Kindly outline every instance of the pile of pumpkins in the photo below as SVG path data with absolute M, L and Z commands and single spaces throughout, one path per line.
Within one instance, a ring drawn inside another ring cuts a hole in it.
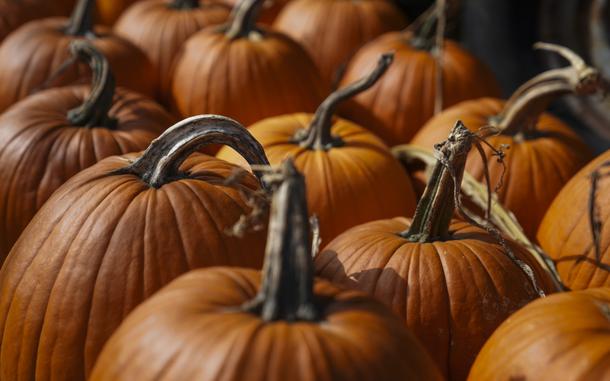
M 565 123 L 545 111 L 551 102 L 564 95 L 589 96 L 605 92 L 605 81 L 573 51 L 546 42 L 534 47 L 564 57 L 567 66 L 538 74 L 503 101 L 491 70 L 443 33 L 447 9 L 460 3 L 441 0 L 412 22 L 389 0 L 56 0 L 0 0 L 0 371 L 0 381 L 161 380 L 601 380 L 610 378 L 610 220 L 610 150 L 597 157 Z M 487 186 L 488 201 L 476 206 L 460 186 L 467 175 Z M 492 221 L 492 204 L 519 227 L 521 239 Z M 435 156 L 430 165 L 406 163 L 397 156 L 418 149 Z

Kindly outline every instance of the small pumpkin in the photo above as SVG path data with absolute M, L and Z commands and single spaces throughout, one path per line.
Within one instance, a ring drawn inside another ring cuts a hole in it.
M 139 2 L 127 9 L 119 19 L 113 29 L 116 34 L 128 40 L 145 52 L 157 70 L 157 75 L 160 81 L 161 95 L 167 103 L 171 92 L 171 84 L 173 72 L 173 61 L 188 38 L 205 27 L 225 22 L 229 15 L 229 8 L 209 0 L 148 0 Z
M 386 54 L 379 58 L 377 67 L 364 78 L 331 94 L 319 107 L 315 114 L 300 113 L 266 119 L 250 127 L 250 131 L 262 145 L 272 164 L 277 165 L 288 157 L 294 157 L 297 168 L 305 174 L 307 184 L 310 213 L 317 215 L 320 221 L 320 235 L 325 244 L 350 227 L 379 218 L 388 218 L 403 213 L 410 215 L 415 209 L 415 195 L 408 177 L 386 146 L 375 136 L 362 127 L 343 119 L 333 119 L 333 114 L 339 103 L 372 86 L 383 74 L 392 63 L 392 54 Z M 219 158 L 247 166 L 236 154 L 226 147 L 217 154 Z
M 406 19 L 401 12 L 390 0 L 364 0 L 360 1 L 344 0 L 294 0 L 286 4 L 274 22 L 273 27 L 291 37 L 305 47 L 318 67 L 323 77 L 329 84 L 337 81 L 337 74 L 361 46 L 383 33 L 404 28 L 407 24 Z M 363 72 L 346 82 L 350 83 L 363 76 L 375 64 L 372 64 Z M 378 55 L 390 50 L 383 50 L 375 55 L 372 62 L 375 62 Z
M 414 137 L 412 143 L 430 149 L 447 130 L 447 124 L 459 117 L 473 130 L 486 126 L 498 130 L 498 135 L 488 138 L 492 146 L 508 145 L 505 163 L 500 163 L 494 158 L 496 154 L 484 146 L 492 183 L 503 183 L 498 190 L 499 201 L 515 214 L 530 239 L 534 239 L 539 225 L 547 209 L 557 194 L 570 178 L 593 157 L 590 150 L 571 128 L 555 117 L 544 112 L 550 102 L 562 95 L 569 94 L 587 95 L 598 91 L 602 85 L 598 71 L 588 66 L 574 53 L 560 46 L 549 44 L 536 44 L 538 48 L 559 53 L 570 62 L 570 66 L 560 69 L 552 69 L 535 77 L 521 86 L 508 101 L 486 98 L 460 103 L 435 117 Z M 480 180 L 484 179 L 485 164 L 474 150 L 466 170 Z
M 438 17 L 437 6 L 424 22 L 400 32 L 389 32 L 368 43 L 358 51 L 348 65 L 341 83 L 349 83 L 368 71 L 373 66 L 377 56 L 382 52 L 395 51 L 396 62 L 385 77 L 369 92 L 361 94 L 345 105 L 340 111 L 341 115 L 366 126 L 391 146 L 408 143 L 416 133 L 436 112 L 435 107 L 446 108 L 462 101 L 487 96 L 500 96 L 500 90 L 493 75 L 486 65 L 477 59 L 453 40 L 443 39 L 442 47 L 438 46 L 433 26 Z M 442 141 L 447 135 L 450 125 L 442 130 L 442 138 L 434 142 Z
M 186 43 L 181 55 L 176 60 L 172 89 L 174 103 L 181 116 L 203 113 L 210 113 L 226 115 L 249 125 L 267 117 L 294 112 L 305 111 L 312 112 L 321 100 L 326 89 L 314 64 L 303 48 L 283 34 L 268 30 L 256 24 L 258 12 L 264 0 L 245 0 L 237 5 L 230 24 L 201 31 L 192 36 Z M 204 85 L 193 86 L 193 79 Z
M 235 121 L 219 116 L 198 116 L 180 122 L 167 130 L 143 153 L 109 157 L 75 175 L 54 193 L 32 220 L 11 251 L 0 272 L 0 374 L 3 380 L 19 381 L 34 380 L 79 381 L 87 379 L 105 342 L 133 308 L 178 276 L 194 268 L 213 266 L 261 267 L 264 254 L 264 231 L 250 231 L 241 239 L 227 235 L 225 231 L 251 209 L 241 193 L 261 190 L 258 181 L 253 175 L 233 176 L 236 167 L 226 162 L 195 152 L 201 144 L 230 144 L 245 155 L 252 164 L 268 165 L 262 149 L 245 129 Z
M 153 67 L 146 55 L 131 43 L 112 34 L 106 27 L 92 27 L 92 9 L 95 0 L 79 0 L 70 19 L 58 18 L 51 18 L 32 21 L 24 25 L 5 39 L 0 48 L 0 113 L 11 105 L 44 87 L 65 85 L 83 77 L 81 73 L 88 73 L 88 68 L 75 66 L 66 68 L 65 64 L 69 57 L 69 43 L 75 40 L 86 39 L 101 51 L 107 59 L 119 85 L 152 96 L 156 94 L 156 79 Z M 55 76 L 61 67 L 61 76 Z
M 273 176 L 275 187 L 264 271 L 220 268 L 195 271 L 177 279 L 135 310 L 114 334 L 102 352 L 91 377 L 91 381 L 152 380 L 231 380 L 275 381 L 291 379 L 295 381 L 440 380 L 440 374 L 417 340 L 402 326 L 401 322 L 380 304 L 358 292 L 342 290 L 325 281 L 314 279 L 304 180 L 291 161 L 286 161 Z
M 452 219 L 455 207 L 461 210 L 459 191 L 468 152 L 477 137 L 458 121 L 446 142 L 437 145 L 437 162 L 425 192 L 418 205 L 413 219 L 399 218 L 369 222 L 350 229 L 330 242 L 315 259 L 316 273 L 323 278 L 370 293 L 390 307 L 420 339 L 447 379 L 464 380 L 479 350 L 498 325 L 511 314 L 532 300 L 553 290 L 552 280 L 524 248 L 504 237 L 489 224 L 477 226 L 467 222 Z
M 0 0 L 0 42 L 13 31 L 26 22 L 39 18 L 59 15 L 54 7 L 50 7 L 46 1 L 22 0 L 23 1 L 7 0 Z
M 109 156 L 144 150 L 154 138 L 161 134 L 166 127 L 173 122 L 173 118 L 158 104 L 138 94 L 122 88 L 115 89 L 114 77 L 104 56 L 86 40 L 76 40 L 69 46 L 73 55 L 91 66 L 93 74 L 92 85 L 55 88 L 42 91 L 15 104 L 0 116 L 0 263 L 4 260 L 10 249 L 36 212 L 57 188 L 78 172 Z
M 555 263 L 564 283 L 571 289 L 578 290 L 600 287 L 610 287 L 610 248 L 608 244 L 610 235 L 610 180 L 603 169 L 610 164 L 610 151 L 606 151 L 579 171 L 561 190 L 548 209 L 540 225 L 537 236 L 540 245 Z M 595 182 L 595 192 L 591 191 Z M 594 228 L 597 234 L 591 233 Z
M 468 379 L 472 381 L 483 380 L 560 380 L 567 381 L 590 380 L 604 380 L 610 378 L 610 295 L 608 287 L 557 294 L 534 302 L 526 306 L 507 319 L 494 333 L 482 349 L 473 366 Z

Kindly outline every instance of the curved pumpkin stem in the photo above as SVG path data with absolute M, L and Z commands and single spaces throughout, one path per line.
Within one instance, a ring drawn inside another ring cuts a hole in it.
M 249 36 L 251 32 L 256 31 L 256 24 L 261 8 L 263 5 L 265 0 L 240 0 L 233 10 L 231 17 L 231 20 L 229 28 L 226 33 L 226 36 L 231 39 L 235 39 L 247 37 Z
M 313 284 L 314 280 L 313 262 L 310 241 L 310 229 L 304 177 L 297 170 L 291 158 L 284 161 L 277 172 L 271 174 L 275 189 L 273 194 L 262 283 L 258 295 L 252 300 L 242 306 L 243 311 L 259 314 L 264 321 L 294 321 L 298 320 L 313 321 L 317 319 L 319 314 L 314 302 Z
M 125 173 L 131 173 L 138 176 L 151 187 L 159 188 L 165 184 L 185 176 L 178 168 L 189 156 L 203 146 L 211 144 L 219 144 L 228 145 L 244 157 L 254 169 L 270 165 L 262 147 L 242 125 L 227 117 L 216 115 L 199 115 L 184 120 L 167 129 L 161 136 L 154 140 L 144 153 L 129 166 L 118 172 Z M 253 171 L 261 179 L 263 173 L 258 170 Z
M 501 230 L 505 235 L 526 248 L 552 280 L 556 289 L 565 292 L 568 288 L 564 285 L 553 261 L 541 248 L 528 239 L 513 213 L 505 209 L 499 202 L 495 193 L 491 193 L 491 201 L 489 197 L 488 187 L 478 181 L 471 175 L 467 172 L 464 172 L 462 184 L 462 192 L 466 195 L 479 207 L 484 211 L 490 204 L 491 208 L 488 214 L 491 222 Z M 436 163 L 436 159 L 432 151 L 416 146 L 410 145 L 402 145 L 391 148 L 394 156 L 402 162 L 407 168 L 410 162 L 416 161 L 423 162 L 427 168 L 433 168 Z M 480 225 L 484 224 L 484 221 L 473 216 Z
M 183 10 L 187 10 L 199 8 L 200 4 L 200 0 L 173 0 L 169 5 L 170 8 Z
M 79 0 L 74 9 L 69 21 L 69 23 L 65 30 L 66 35 L 79 36 L 88 36 L 93 34 L 93 16 L 95 4 L 94 0 Z
M 92 77 L 91 92 L 89 96 L 82 105 L 68 112 L 68 119 L 72 125 L 88 127 L 101 126 L 111 128 L 116 125 L 116 119 L 108 117 L 109 110 L 112 107 L 115 90 L 115 82 L 113 74 L 110 70 L 108 62 L 101 52 L 92 45 L 84 40 L 76 40 L 71 43 L 70 48 L 72 55 L 77 58 L 88 63 L 93 73 Z
M 344 144 L 340 138 L 332 136 L 331 132 L 332 124 L 332 118 L 339 104 L 344 101 L 372 87 L 386 71 L 392 62 L 394 57 L 393 53 L 386 53 L 381 55 L 375 68 L 367 76 L 352 84 L 336 91 L 326 98 L 318 108 L 308 129 L 299 131 L 294 138 L 301 146 L 311 150 L 327 150 Z
M 515 135 L 522 133 L 533 133 L 539 116 L 547 109 L 550 103 L 561 96 L 568 94 L 583 95 L 589 95 L 605 89 L 605 84 L 597 69 L 586 65 L 582 58 L 567 48 L 557 45 L 545 43 L 536 43 L 534 48 L 558 53 L 570 62 L 570 66 L 563 68 L 550 70 L 540 74 L 526 82 L 515 91 L 506 103 L 502 113 L 492 119 L 491 123 L 501 129 L 503 134 Z

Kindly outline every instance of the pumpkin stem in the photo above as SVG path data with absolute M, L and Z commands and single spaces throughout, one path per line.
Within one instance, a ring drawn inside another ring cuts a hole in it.
M 586 65 L 582 58 L 567 48 L 557 45 L 539 42 L 535 44 L 533 48 L 555 52 L 562 56 L 571 64 L 567 67 L 549 70 L 540 74 L 526 82 L 515 91 L 506 103 L 502 112 L 491 120 L 491 124 L 499 128 L 503 134 L 511 135 L 526 134 L 531 135 L 535 133 L 535 126 L 540 115 L 546 110 L 550 103 L 559 97 L 567 94 L 588 95 L 604 89 L 605 85 L 597 69 Z
M 467 156 L 472 146 L 475 135 L 466 128 L 462 122 L 458 121 L 445 142 L 435 145 L 437 161 L 421 199 L 417 206 L 411 227 L 406 231 L 399 234 L 403 237 L 414 242 L 430 242 L 449 238 L 449 226 L 454 213 L 455 205 L 455 194 L 456 184 L 460 186 L 464 172 Z
M 166 130 L 162 135 L 155 139 L 141 156 L 127 167 L 117 171 L 121 173 L 130 173 L 136 175 L 153 188 L 158 188 L 176 179 L 185 177 L 184 173 L 180 171 L 179 167 L 189 156 L 203 146 L 214 144 L 221 144 L 229 146 L 242 155 L 253 168 L 259 168 L 270 165 L 262 147 L 246 129 L 236 121 L 226 117 L 217 115 L 199 115 L 182 120 Z M 261 178 L 263 173 L 259 170 L 253 170 L 257 177 Z
M 256 297 L 242 306 L 242 310 L 260 315 L 264 321 L 312 321 L 317 320 L 319 314 L 314 302 L 313 284 L 314 278 L 312 253 L 310 243 L 310 229 L 304 177 L 297 170 L 292 159 L 287 159 L 281 165 L 278 171 L 272 174 L 275 187 L 273 194 L 263 275 L 260 291 Z
M 170 8 L 181 10 L 189 10 L 199 8 L 200 4 L 199 0 L 173 0 L 169 5 Z
M 441 38 L 441 44 L 445 33 L 447 8 L 446 0 L 436 0 L 435 4 L 431 6 L 406 28 L 404 32 L 408 35 L 408 43 L 414 48 L 419 50 L 432 51 L 438 48 L 439 38 L 439 33 Z
M 94 0 L 79 0 L 74 9 L 69 21 L 68 25 L 65 30 L 66 35 L 79 36 L 89 36 L 94 34 L 93 29 L 93 15 L 95 3 Z
M 332 124 L 332 118 L 338 105 L 342 102 L 372 87 L 386 71 L 392 62 L 394 55 L 393 53 L 386 53 L 381 55 L 375 68 L 365 77 L 341 89 L 337 90 L 328 96 L 318 108 L 308 129 L 299 131 L 295 136 L 293 140 L 301 145 L 301 146 L 311 150 L 328 150 L 334 147 L 343 145 L 343 141 L 339 137 L 332 136 L 331 132 Z
M 231 21 L 228 29 L 225 35 L 230 39 L 237 39 L 247 37 L 249 36 L 251 32 L 256 31 L 256 22 L 258 18 L 260 10 L 265 0 L 240 0 L 233 10 L 231 16 Z
M 88 63 L 93 73 L 92 77 L 91 92 L 89 96 L 82 105 L 69 111 L 67 117 L 71 124 L 77 126 L 90 127 L 101 126 L 112 128 L 116 125 L 116 119 L 109 117 L 108 113 L 113 103 L 113 99 L 115 91 L 115 81 L 107 60 L 101 52 L 88 42 L 84 40 L 75 40 L 70 45 L 71 54 L 76 58 Z

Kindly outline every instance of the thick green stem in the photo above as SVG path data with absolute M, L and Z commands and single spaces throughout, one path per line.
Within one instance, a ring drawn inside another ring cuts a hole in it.
M 327 150 L 344 144 L 340 138 L 332 136 L 331 132 L 332 124 L 332 119 L 338 105 L 342 102 L 372 87 L 387 70 L 393 60 L 393 53 L 386 53 L 381 55 L 375 68 L 367 76 L 356 82 L 346 87 L 333 92 L 318 108 L 308 129 L 301 131 L 294 137 L 294 141 L 299 143 L 301 146 L 311 150 Z
M 313 284 L 314 276 L 310 239 L 310 229 L 304 177 L 296 169 L 291 158 L 281 164 L 280 171 L 273 176 L 280 182 L 273 195 L 262 283 L 258 295 L 252 300 L 242 306 L 242 310 L 259 315 L 265 321 L 314 321 L 318 319 L 319 314 L 314 302 Z
M 437 161 L 428 184 L 418 205 L 410 228 L 399 235 L 414 242 L 431 242 L 449 238 L 449 228 L 455 207 L 456 185 L 460 185 L 464 172 L 467 156 L 473 144 L 474 136 L 461 122 L 457 122 L 447 140 L 435 146 Z
M 118 173 L 130 173 L 137 176 L 153 188 L 159 188 L 168 183 L 185 176 L 179 169 L 181 164 L 193 153 L 205 145 L 216 144 L 228 145 L 245 158 L 252 167 L 257 168 L 270 165 L 262 147 L 247 130 L 247 129 L 237 122 L 227 117 L 216 115 L 199 115 L 179 122 L 165 131 L 161 136 L 154 140 L 144 153 L 137 160 L 127 167 L 122 169 Z M 261 179 L 262 173 L 258 170 L 253 171 Z
M 604 83 L 598 71 L 594 68 L 586 65 L 582 58 L 567 48 L 553 44 L 543 43 L 536 43 L 534 48 L 555 52 L 561 55 L 570 63 L 568 67 L 546 71 L 531 79 L 516 90 L 506 103 L 502 112 L 491 119 L 491 124 L 499 128 L 503 134 L 512 135 L 524 134 L 529 135 L 534 134 L 538 118 L 548 107 L 551 102 L 566 94 L 590 95 L 604 88 Z
M 108 62 L 101 52 L 85 40 L 76 40 L 71 43 L 70 48 L 72 55 L 81 60 L 89 64 L 92 72 L 92 77 L 91 92 L 89 96 L 82 105 L 68 112 L 68 119 L 72 125 L 87 127 L 102 127 L 113 128 L 116 124 L 116 119 L 109 117 L 109 111 L 112 106 L 115 89 L 115 81 L 109 66 Z
M 170 8 L 182 10 L 187 10 L 199 8 L 200 4 L 200 0 L 173 0 L 169 5 Z
M 256 23 L 262 6 L 265 0 L 240 0 L 233 10 L 231 17 L 231 20 L 229 28 L 226 33 L 226 36 L 230 39 L 246 38 L 249 37 L 251 32 L 256 31 Z
M 69 21 L 69 23 L 65 30 L 65 34 L 75 36 L 88 36 L 94 34 L 93 27 L 93 16 L 95 4 L 95 0 L 79 0 L 74 9 Z

